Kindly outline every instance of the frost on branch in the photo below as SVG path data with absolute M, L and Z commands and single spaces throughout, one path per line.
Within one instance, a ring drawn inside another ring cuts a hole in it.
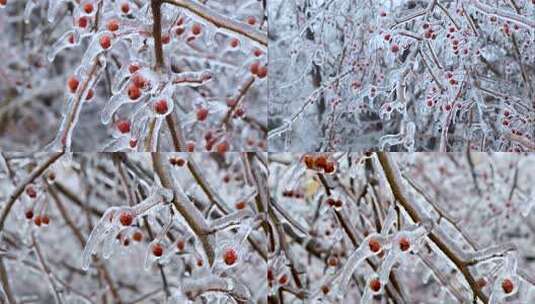
M 87 270 L 91 262 L 92 255 L 96 253 L 98 245 L 103 241 L 103 254 L 104 258 L 109 258 L 118 234 L 127 230 L 131 229 L 132 224 L 139 218 L 148 213 L 153 212 L 164 204 L 169 202 L 172 198 L 172 191 L 168 189 L 155 187 L 150 191 L 152 192 L 144 201 L 133 207 L 111 207 L 106 211 L 91 233 L 86 244 L 82 256 L 82 269 Z
M 137 301 L 169 303 L 263 303 L 267 294 L 266 273 L 268 258 L 266 247 L 267 241 L 263 226 L 266 222 L 267 212 L 259 211 L 256 201 L 267 192 L 267 183 L 262 182 L 267 170 L 264 166 L 267 156 L 253 153 L 71 153 L 68 157 L 63 153 L 18 153 L 2 152 L 0 156 L 0 240 L 2 267 L 5 271 L 0 280 L 3 292 L 0 297 L 12 303 L 20 303 L 28 300 L 45 303 L 59 299 L 64 303 L 133 303 Z
M 270 32 L 270 70 L 277 75 L 270 80 L 270 121 L 268 138 L 273 151 L 356 151 L 384 149 L 395 151 L 461 151 L 467 149 L 481 151 L 531 151 L 535 145 L 534 120 L 535 104 L 534 67 L 535 61 L 535 6 L 531 0 L 499 1 L 484 0 L 462 1 L 359 1 L 341 0 L 297 1 L 294 6 L 283 0 L 268 1 Z
M 245 0 L 224 3 L 187 0 L 161 2 L 156 8 L 152 8 L 150 1 L 104 1 L 100 0 L 68 1 L 61 0 L 27 1 L 22 6 L 7 0 L 2 5 L 0 28 L 4 34 L 0 40 L 0 45 L 7 50 L 0 66 L 0 94 L 10 107 L 1 109 L 6 118 L 6 128 L 2 128 L 2 146 L 10 150 L 29 149 L 33 150 L 114 151 L 263 151 L 267 150 L 267 80 L 268 72 L 266 11 L 262 2 Z M 72 90 L 65 84 L 74 73 L 80 77 L 78 90 Z M 130 133 L 118 128 L 118 122 L 130 121 Z M 166 99 L 165 105 L 157 98 L 164 95 Z M 21 114 L 25 121 L 18 119 Z
M 337 153 L 273 153 L 269 155 L 270 165 L 269 189 L 271 197 L 271 212 L 267 220 L 273 228 L 273 242 L 268 244 L 268 251 L 271 256 L 267 274 L 270 298 L 276 300 L 284 297 L 285 301 L 300 301 L 318 303 L 344 303 L 351 301 L 358 303 L 395 302 L 420 303 L 529 303 L 534 300 L 533 267 L 525 259 L 532 245 L 530 223 L 534 220 L 530 213 L 525 217 L 526 200 L 533 192 L 530 181 L 534 176 L 531 170 L 535 163 L 531 155 L 468 153 L 451 154 L 419 153 Z M 328 160 L 336 161 L 336 171 L 326 175 L 321 165 Z

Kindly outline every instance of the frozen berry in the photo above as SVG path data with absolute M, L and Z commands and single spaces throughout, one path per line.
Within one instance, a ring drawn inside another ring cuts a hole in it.
M 34 219 L 34 224 L 38 226 L 41 226 L 42 222 L 41 218 L 38 214 Z
M 514 288 L 513 282 L 509 279 L 507 278 L 502 281 L 502 288 L 505 293 L 508 294 L 512 292 Z
M 83 9 L 86 14 L 90 14 L 92 13 L 94 8 L 92 4 L 90 3 L 86 3 L 83 7 Z
M 137 242 L 138 242 L 142 241 L 143 237 L 143 235 L 140 231 L 136 231 L 132 236 L 132 239 Z
M 129 226 L 133 223 L 134 217 L 134 216 L 132 213 L 128 212 L 122 212 L 119 217 L 119 219 L 120 223 L 124 226 Z
M 245 208 L 246 206 L 246 202 L 244 201 L 240 201 L 235 204 L 236 209 L 240 210 Z
M 183 251 L 185 247 L 185 243 L 184 240 L 178 240 L 177 243 L 177 248 L 179 251 Z
M 133 74 L 134 73 L 140 69 L 140 65 L 137 63 L 131 63 L 128 68 L 129 73 Z
M 168 109 L 168 104 L 166 100 L 162 99 L 155 102 L 154 107 L 155 112 L 161 115 L 163 115 L 167 113 Z
M 105 35 L 101 37 L 99 41 L 101 46 L 103 49 L 107 49 L 110 48 L 111 44 L 111 40 L 110 36 L 106 35 Z
M 107 29 L 112 32 L 114 32 L 118 30 L 119 28 L 119 22 L 117 20 L 113 19 L 111 20 L 109 20 L 107 24 Z
M 129 4 L 125 2 L 123 3 L 122 3 L 120 8 L 121 8 L 122 13 L 127 14 L 129 13 L 130 9 Z
M 268 71 L 266 66 L 259 66 L 257 73 L 257 76 L 262 79 L 263 77 L 264 79 L 267 75 L 267 73 Z
M 372 291 L 377 292 L 381 289 L 381 281 L 380 283 L 379 279 L 375 278 L 370 281 L 369 286 Z
M 197 120 L 202 121 L 203 121 L 207 118 L 208 114 L 208 109 L 203 107 L 202 107 L 198 109 L 196 114 L 197 118 Z
M 157 243 L 153 245 L 151 249 L 153 255 L 157 257 L 161 257 L 163 254 L 163 247 L 158 243 Z
M 88 101 L 92 99 L 94 95 L 94 91 L 93 89 L 89 89 L 86 96 L 86 101 Z
M 401 251 L 407 251 L 410 247 L 410 242 L 406 237 L 405 239 L 404 237 L 400 239 L 399 243 Z
M 232 38 L 230 42 L 230 46 L 233 48 L 235 48 L 239 46 L 239 40 L 236 38 Z
M 82 28 L 86 28 L 88 23 L 88 21 L 87 17 L 83 16 L 78 19 L 78 27 Z
M 34 215 L 33 209 L 28 209 L 27 211 L 26 209 L 25 215 L 26 219 L 32 219 Z
M 136 100 L 141 96 L 141 92 L 139 88 L 136 85 L 132 84 L 131 84 L 128 89 L 128 95 L 131 100 Z
M 253 75 L 257 75 L 259 70 L 260 64 L 258 61 L 255 62 L 250 65 L 250 71 Z
M 192 30 L 191 28 L 193 34 L 196 36 L 200 34 L 201 34 L 201 32 L 202 28 L 200 24 L 196 23 L 194 25 L 193 23 Z
M 77 90 L 79 83 L 78 79 L 74 76 L 70 76 L 67 82 L 68 89 L 69 88 L 70 93 L 75 93 Z
M 236 250 L 232 248 L 230 248 L 224 251 L 223 257 L 225 264 L 229 265 L 229 266 L 234 264 L 237 261 L 238 257 Z
M 130 132 L 130 122 L 127 120 L 121 120 L 117 122 L 117 128 L 119 131 L 119 132 L 124 134 Z
M 33 186 L 29 185 L 26 189 L 26 194 L 31 198 L 35 198 L 37 195 L 37 193 Z
M 381 245 L 379 241 L 375 239 L 370 239 L 369 242 L 369 247 L 372 252 L 376 253 L 380 251 L 381 249 Z
M 223 141 L 223 142 L 218 143 L 216 147 L 217 152 L 222 154 L 223 153 L 227 152 L 229 149 L 229 143 L 227 141 Z

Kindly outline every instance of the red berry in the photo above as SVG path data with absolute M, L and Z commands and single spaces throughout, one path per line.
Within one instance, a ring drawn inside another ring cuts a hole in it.
M 196 23 L 194 24 L 193 25 L 191 29 L 193 34 L 197 36 L 198 35 L 201 33 L 202 28 L 200 24 Z
M 218 143 L 216 147 L 216 149 L 218 153 L 222 154 L 228 151 L 229 149 L 229 143 L 227 141 L 223 141 L 219 143 Z
M 35 198 L 37 195 L 36 190 L 32 187 L 34 186 L 29 185 L 26 189 L 26 191 L 27 195 L 31 198 Z
M 155 112 L 161 115 L 163 115 L 167 113 L 168 109 L 168 105 L 166 100 L 162 99 L 155 102 L 154 107 Z
M 86 3 L 83 7 L 84 12 L 87 14 L 91 14 L 93 11 L 93 5 L 90 3 Z
M 332 207 L 336 204 L 336 200 L 332 198 L 329 198 L 324 202 L 328 205 Z
M 27 211 L 26 209 L 25 215 L 26 219 L 32 219 L 34 215 L 33 210 L 34 209 L 28 209 Z
M 70 76 L 67 82 L 68 89 L 69 88 L 70 93 L 75 93 L 78 87 L 79 83 L 78 79 L 74 76 Z
M 91 100 L 92 99 L 94 95 L 94 91 L 93 89 L 89 89 L 87 93 L 86 100 L 87 101 Z
M 407 251 L 410 247 L 410 241 L 406 238 L 402 237 L 404 238 L 401 238 L 399 243 L 401 251 Z
M 185 160 L 182 158 L 176 158 L 176 165 L 180 167 L 184 166 L 185 164 Z
M 384 37 L 385 42 L 386 41 L 390 41 L 391 37 L 391 34 L 385 34 Z
M 110 48 L 111 44 L 111 40 L 110 36 L 106 35 L 105 35 L 101 37 L 99 41 L 101 46 L 103 49 L 107 49 Z
M 161 37 L 162 43 L 163 44 L 168 44 L 170 41 L 170 37 L 169 35 L 165 35 Z
M 34 219 L 34 224 L 38 226 L 41 226 L 42 221 L 40 216 L 38 214 Z
M 47 215 L 43 215 L 42 217 L 41 215 L 41 220 L 43 224 L 48 225 L 50 221 L 49 217 Z
M 370 239 L 369 242 L 369 247 L 372 252 L 376 253 L 380 251 L 381 249 L 381 245 L 379 241 L 375 239 Z
M 246 202 L 244 201 L 240 201 L 235 204 L 236 209 L 240 210 L 245 208 L 246 206 Z
M 121 6 L 121 10 L 124 14 L 128 14 L 130 10 L 129 5 L 128 3 L 124 2 Z
M 130 138 L 129 145 L 131 148 L 135 148 L 137 144 L 137 139 L 132 138 L 131 140 Z
M 324 167 L 324 169 L 323 167 L 325 173 L 330 174 L 334 172 L 335 171 L 335 167 L 334 162 L 330 161 L 331 162 L 327 162 L 327 163 Z
M 122 212 L 119 217 L 119 219 L 120 223 L 124 226 L 129 226 L 133 223 L 134 217 L 134 216 L 132 213 L 128 212 Z
M 514 286 L 513 282 L 509 279 L 507 278 L 502 281 L 502 288 L 505 293 L 508 294 L 512 292 L 514 288 Z
M 259 49 L 255 49 L 254 54 L 255 57 L 259 57 L 263 55 L 263 52 Z
M 375 278 L 376 279 L 371 280 L 369 284 L 370 289 L 374 291 L 374 292 L 378 292 L 381 288 L 381 281 L 380 283 L 379 279 Z
M 326 285 L 322 285 L 321 290 L 323 293 L 324 294 L 328 294 L 330 290 L 330 288 Z
M 137 63 L 131 63 L 128 68 L 129 73 L 133 74 L 134 73 L 140 69 L 140 65 Z
M 481 288 L 485 287 L 487 283 L 485 279 L 486 278 L 481 278 L 477 280 L 477 284 L 479 288 Z
M 127 120 L 121 120 L 117 122 L 117 128 L 120 132 L 120 133 L 124 134 L 130 132 L 130 122 Z
M 137 242 L 139 242 L 143 239 L 143 235 L 140 231 L 136 231 L 132 236 L 132 239 Z
M 328 260 L 328 262 L 327 260 L 329 266 L 336 267 L 338 263 L 338 261 L 337 257 L 333 256 L 330 256 Z
M 325 168 L 327 164 L 328 160 L 327 161 L 327 156 L 323 155 L 320 155 L 316 157 L 314 163 L 315 167 L 321 168 Z
M 75 42 L 75 38 L 73 34 L 70 34 L 68 38 L 68 42 L 71 44 L 74 44 Z
M 267 67 L 265 66 L 260 66 L 258 69 L 257 76 L 262 79 L 263 78 L 267 76 Z
M 159 257 L 161 257 L 163 254 L 163 247 L 158 243 L 157 243 L 153 245 L 151 249 L 154 256 Z
M 288 283 L 288 276 L 285 274 L 283 274 L 279 279 L 279 284 L 284 285 Z
M 175 34 L 178 36 L 182 35 L 182 32 L 183 34 L 185 30 L 184 27 L 180 26 L 181 27 L 177 27 L 175 31 Z
M 78 26 L 81 28 L 85 28 L 87 26 L 88 22 L 88 21 L 87 17 L 83 16 L 78 19 Z
M 207 118 L 208 114 L 208 109 L 203 107 L 202 107 L 198 109 L 196 114 L 197 118 L 197 120 L 202 121 L 203 121 Z
M 249 16 L 247 19 L 247 23 L 250 25 L 254 25 L 256 22 L 256 18 L 253 16 Z
M 312 155 L 306 154 L 303 159 L 305 164 L 308 169 L 313 169 L 314 165 L 314 157 Z
M 233 48 L 235 48 L 239 46 L 239 40 L 237 38 L 233 38 L 232 40 L 231 38 L 230 45 Z
M 397 53 L 399 50 L 399 46 L 397 44 L 393 44 L 391 48 L 391 50 L 393 53 Z
M 230 248 L 224 251 L 223 257 L 225 264 L 229 265 L 229 266 L 234 264 L 237 261 L 238 257 L 236 250 L 232 248 Z
M 107 24 L 107 29 L 112 32 L 114 32 L 118 30 L 119 28 L 119 22 L 117 20 L 113 19 L 111 20 L 109 20 Z
M 186 148 L 187 152 L 193 152 L 195 149 L 195 143 L 190 141 L 191 142 L 189 142 L 186 144 Z
M 252 63 L 250 67 L 250 71 L 253 75 L 257 75 L 259 70 L 260 64 L 257 60 L 256 62 Z
M 183 251 L 185 247 L 185 243 L 184 240 L 178 240 L 177 243 L 177 248 L 179 251 Z
M 240 117 L 244 115 L 245 112 L 243 108 L 239 108 L 235 110 L 235 115 L 236 117 Z
M 131 100 L 135 100 L 139 98 L 141 96 L 141 92 L 140 90 L 136 85 L 132 84 L 131 84 L 128 89 L 128 95 Z
M 7 0 L 0 0 L 0 6 L 5 6 L 7 4 Z
M 144 77 L 138 74 L 132 78 L 132 80 L 133 84 L 137 87 L 141 89 L 143 89 L 147 86 L 148 82 Z

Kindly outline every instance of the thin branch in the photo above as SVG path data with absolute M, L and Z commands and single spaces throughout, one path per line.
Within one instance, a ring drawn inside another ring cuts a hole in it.
M 257 42 L 267 48 L 268 42 L 267 35 L 264 33 L 248 25 L 237 21 L 219 13 L 204 5 L 190 0 L 163 0 L 163 2 L 181 7 L 189 11 L 211 23 L 218 28 L 223 28 L 241 35 Z
M 24 191 L 27 185 L 33 182 L 37 178 L 52 164 L 64 154 L 64 152 L 55 153 L 50 157 L 43 163 L 33 170 L 16 188 L 9 197 L 8 201 L 2 205 L 5 206 L 0 217 L 0 232 L 3 231 L 5 221 L 11 209 L 16 201 Z

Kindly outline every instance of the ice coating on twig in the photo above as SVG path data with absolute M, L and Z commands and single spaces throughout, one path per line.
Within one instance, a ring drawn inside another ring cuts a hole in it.
M 136 217 L 145 215 L 155 207 L 172 199 L 172 191 L 161 187 L 154 186 L 151 190 L 150 195 L 143 201 L 133 207 L 114 207 L 108 208 L 91 233 L 84 248 L 82 255 L 82 269 L 87 270 L 91 261 L 91 257 L 96 251 L 98 245 L 104 241 L 103 252 L 103 258 L 109 258 L 113 250 L 113 246 L 116 242 L 116 235 L 126 228 L 134 222 Z

